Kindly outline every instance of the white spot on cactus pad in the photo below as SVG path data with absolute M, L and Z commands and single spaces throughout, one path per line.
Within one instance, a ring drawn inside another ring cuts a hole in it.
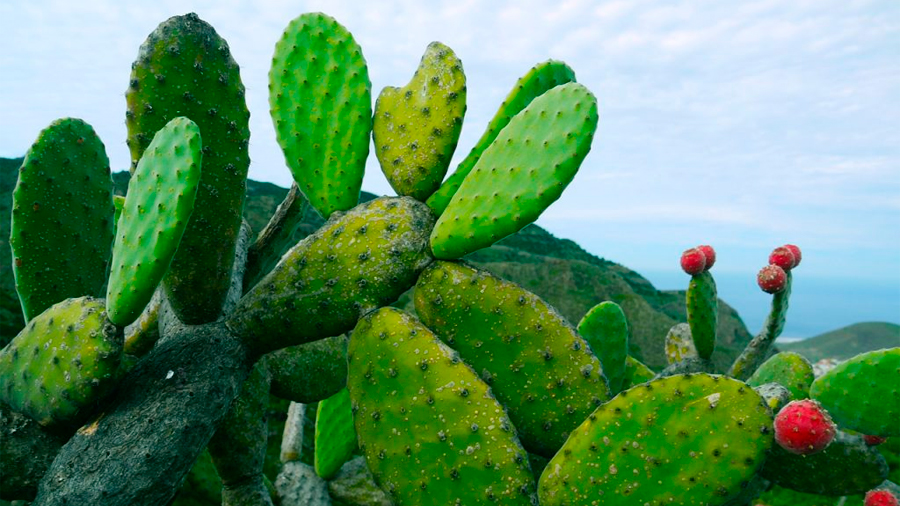
M 719 393 L 715 393 L 706 397 L 706 398 L 709 403 L 711 408 L 715 408 L 716 407 L 721 396 L 721 394 Z

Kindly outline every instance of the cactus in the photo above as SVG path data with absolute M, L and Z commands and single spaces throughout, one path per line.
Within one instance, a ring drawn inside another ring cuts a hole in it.
M 609 301 L 598 304 L 588 311 L 577 326 L 578 333 L 586 340 L 591 349 L 600 360 L 611 391 L 614 394 L 622 390 L 622 384 L 625 378 L 626 360 L 628 349 L 628 329 L 626 317 L 621 308 L 614 302 Z
M 698 357 L 697 351 L 692 338 L 689 324 L 685 323 L 680 323 L 673 326 L 666 335 L 665 342 L 665 351 L 667 362 L 669 365 L 676 364 L 684 360 Z
M 355 430 L 349 391 L 345 388 L 334 395 L 319 402 L 317 409 L 315 431 L 315 455 L 314 460 L 316 473 L 322 478 L 329 479 L 333 477 L 350 457 L 357 448 L 357 438 Z
M 718 301 L 716 285 L 710 271 L 705 271 L 692 276 L 686 296 L 687 316 L 691 335 L 698 357 L 704 360 L 709 360 L 715 348 L 718 319 Z
M 814 380 L 813 368 L 807 359 L 797 353 L 789 352 L 782 352 L 774 355 L 761 365 L 746 382 L 753 387 L 772 382 L 779 383 L 789 390 L 793 400 L 809 398 L 809 389 Z

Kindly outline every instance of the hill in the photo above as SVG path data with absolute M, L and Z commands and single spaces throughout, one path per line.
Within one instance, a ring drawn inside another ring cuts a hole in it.
M 845 360 L 860 353 L 880 349 L 900 346 L 900 325 L 884 322 L 865 322 L 855 324 L 815 336 L 811 338 L 796 342 L 784 344 L 779 343 L 779 348 L 784 351 L 791 351 L 801 354 L 812 362 L 828 358 L 840 360 Z
M 641 275 L 623 266 L 590 254 L 571 240 L 557 238 L 538 226 L 532 225 L 493 246 L 470 255 L 467 260 L 531 290 L 549 302 L 574 324 L 594 305 L 605 300 L 615 301 L 623 307 L 630 324 L 632 353 L 652 367 L 661 369 L 665 364 L 663 346 L 665 334 L 672 325 L 686 321 L 683 291 L 659 291 Z M 13 337 L 23 325 L 18 300 L 15 294 L 8 240 L 11 198 L 21 159 L 0 159 L 0 265 L 0 343 L 4 343 Z M 752 338 L 736 311 L 720 300 L 719 329 L 719 345 L 713 359 L 720 369 L 725 369 L 748 341 Z M 269 183 L 248 181 L 244 216 L 255 232 L 262 229 L 288 190 Z M 307 233 L 321 226 L 322 220 L 314 211 L 308 211 L 302 231 Z M 125 194 L 129 177 L 127 171 L 113 174 L 116 194 Z M 399 306 L 409 307 L 411 298 L 408 293 L 397 302 Z M 364 192 L 362 199 L 367 200 L 375 196 Z

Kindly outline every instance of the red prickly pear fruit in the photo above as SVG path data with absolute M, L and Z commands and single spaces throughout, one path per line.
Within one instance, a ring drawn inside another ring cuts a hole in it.
M 786 271 L 788 271 L 795 267 L 799 263 L 797 260 L 791 249 L 785 246 L 781 246 L 773 250 L 769 257 L 769 264 L 777 265 Z
M 794 256 L 794 267 L 796 267 L 800 264 L 802 257 L 801 253 L 800 248 L 795 245 L 791 244 L 787 244 L 782 247 L 790 250 Z
M 767 265 L 760 270 L 757 277 L 758 284 L 763 291 L 771 294 L 775 294 L 784 290 L 787 280 L 787 276 L 785 270 L 776 265 Z
M 709 245 L 700 245 L 695 248 L 703 253 L 706 261 L 705 266 L 706 271 L 710 270 L 714 264 L 716 260 L 716 254 L 714 249 Z
M 693 276 L 702 273 L 706 267 L 706 258 L 703 252 L 697 248 L 692 248 L 683 252 L 680 262 L 682 269 L 688 274 Z
M 897 497 L 893 495 L 890 491 L 882 489 L 883 490 L 871 490 L 865 494 L 864 506 L 896 506 L 900 505 Z
M 805 455 L 816 453 L 826 448 L 836 436 L 836 427 L 830 416 L 818 402 L 810 399 L 791 401 L 779 412 L 774 421 L 775 441 L 784 449 L 794 454 Z
M 866 445 L 871 446 L 876 446 L 883 443 L 888 439 L 885 437 L 870 435 L 864 435 L 863 437 Z

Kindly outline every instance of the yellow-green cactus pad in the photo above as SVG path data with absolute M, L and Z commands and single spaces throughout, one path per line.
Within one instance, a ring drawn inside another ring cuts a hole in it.
M 534 99 L 550 89 L 562 84 L 575 81 L 574 71 L 567 65 L 559 61 L 549 60 L 536 65 L 517 81 L 490 122 L 485 132 L 463 161 L 457 167 L 455 171 L 426 202 L 436 215 L 442 214 L 464 180 L 483 153 L 515 115 L 529 105 Z
M 351 335 L 348 380 L 356 430 L 367 463 L 377 482 L 398 506 L 416 506 L 465 504 L 534 505 L 534 482 L 526 453 L 515 436 L 516 432 L 504 409 L 490 393 L 490 388 L 459 358 L 458 354 L 439 341 L 428 329 L 413 317 L 394 308 L 383 308 L 362 318 Z
M 625 391 L 595 411 L 572 434 L 563 447 L 549 463 L 539 481 L 539 497 L 541 506 L 608 504 L 661 504 L 677 506 L 723 504 L 740 493 L 744 484 L 757 473 L 773 440 L 772 419 L 765 402 L 754 390 L 742 382 L 722 376 L 698 374 L 672 376 L 651 381 Z
M 534 222 L 548 206 L 558 199 L 577 171 L 590 149 L 598 119 L 596 98 L 584 87 L 575 83 L 567 83 L 547 91 L 514 117 L 485 151 L 464 181 L 439 219 L 431 236 L 431 245 L 435 257 L 441 259 L 455 259 L 490 245 Z
M 89 297 L 61 301 L 33 319 L 0 353 L 0 401 L 46 426 L 78 427 L 91 413 L 91 409 L 110 393 L 116 382 L 122 350 L 122 330 L 108 321 L 103 300 Z
M 286 28 L 276 46 L 269 75 L 269 104 L 277 138 L 295 181 L 312 206 L 326 219 L 334 212 L 347 210 L 357 205 L 368 155 L 372 120 L 371 87 L 366 64 L 361 49 L 347 29 L 332 18 L 322 13 L 307 13 L 293 20 Z
M 118 223 L 107 295 L 107 305 L 110 321 L 123 327 L 137 319 L 149 301 L 169 266 L 177 250 L 192 213 L 201 176 L 202 143 L 198 126 L 189 119 L 181 117 L 174 119 L 158 132 L 146 150 L 129 182 L 126 200 Z
M 318 403 L 315 428 L 315 444 L 314 463 L 316 474 L 325 479 L 332 478 L 358 447 L 352 412 L 349 390 L 345 388 L 336 394 Z
M 670 328 L 666 336 L 664 348 L 668 365 L 675 364 L 686 359 L 698 357 L 697 351 L 694 344 L 691 334 L 690 326 L 686 323 L 679 323 Z
M 109 164 L 104 146 L 90 125 L 79 119 L 67 118 L 55 121 L 41 133 L 25 157 L 13 195 L 10 242 L 16 286 L 26 322 L 67 297 L 101 296 L 107 273 L 113 234 L 114 209 Z
M 746 382 L 750 385 L 756 387 L 768 383 L 777 383 L 788 389 L 791 394 L 791 398 L 795 400 L 809 398 L 809 389 L 815 378 L 812 366 L 806 358 L 794 352 L 781 352 L 770 357 Z
M 377 157 L 383 171 L 392 187 L 399 195 L 410 196 L 424 202 L 441 184 L 458 142 L 466 109 L 466 81 L 461 62 L 450 48 L 438 42 L 433 42 L 428 47 L 412 80 L 404 88 L 388 87 L 383 89 L 376 102 L 373 124 L 373 134 Z
M 886 437 L 900 436 L 900 363 L 900 347 L 864 353 L 842 363 L 813 382 L 809 392 L 810 397 L 820 402 L 840 427 L 860 432 L 867 435 Z
M 457 263 L 438 261 L 423 272 L 416 286 L 415 305 L 419 318 L 444 342 L 459 352 L 460 356 L 489 384 L 499 401 L 506 407 L 526 449 L 550 457 L 560 448 L 568 436 L 596 407 L 610 398 L 601 363 L 591 351 L 589 345 L 558 312 L 537 296 L 513 283 L 501 279 L 487 272 Z

